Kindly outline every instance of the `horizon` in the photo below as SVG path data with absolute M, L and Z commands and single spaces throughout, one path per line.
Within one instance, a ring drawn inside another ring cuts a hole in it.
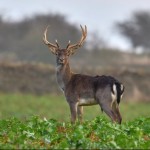
M 124 1 L 116 0 L 112 0 L 111 2 L 108 0 L 95 0 L 87 2 L 84 0 L 81 1 L 77 0 L 76 2 L 64 0 L 61 1 L 57 0 L 53 1 L 45 0 L 34 0 L 29 2 L 29 0 L 24 1 L 14 0 L 12 4 L 11 0 L 10 0 L 0 1 L 0 12 L 5 20 L 9 20 L 16 21 L 39 14 L 49 14 L 47 13 L 60 14 L 66 16 L 68 22 L 75 24 L 78 26 L 81 24 L 86 24 L 88 28 L 89 33 L 95 32 L 111 46 L 124 50 L 132 49 L 131 48 L 130 42 L 129 42 L 114 29 L 114 25 L 116 22 L 120 22 L 130 18 L 132 16 L 133 12 L 143 10 L 150 10 L 150 5 L 147 5 L 150 1 L 146 0 L 139 0 L 138 2 L 134 0 L 128 0 Z

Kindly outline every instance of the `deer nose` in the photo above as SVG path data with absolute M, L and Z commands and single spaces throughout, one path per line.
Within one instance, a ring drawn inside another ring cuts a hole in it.
M 66 58 L 60 58 L 61 62 L 62 61 Z
M 58 60 L 63 61 L 64 61 L 64 58 L 61 58 Z
M 59 61 L 62 63 L 64 62 L 65 58 L 63 57 L 58 59 L 60 60 Z

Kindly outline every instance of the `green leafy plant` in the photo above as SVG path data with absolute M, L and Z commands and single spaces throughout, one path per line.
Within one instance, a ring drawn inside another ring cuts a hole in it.
M 141 148 L 146 149 L 150 148 L 150 117 L 144 118 L 138 118 L 132 121 L 124 123 L 121 125 L 113 124 L 104 117 L 97 117 L 91 121 L 86 121 L 81 124 L 77 122 L 76 124 L 72 125 L 68 122 L 58 122 L 57 120 L 51 119 L 47 120 L 46 118 L 42 119 L 36 116 L 34 116 L 26 120 L 22 121 L 16 118 L 12 118 L 0 120 L 0 148 L 4 148 L 9 149 L 9 148 L 26 149 L 33 148 L 37 149 L 41 148 L 50 149 L 83 149 L 106 148 L 113 148 L 117 149 L 128 148 L 126 149 L 133 148 L 139 149 Z

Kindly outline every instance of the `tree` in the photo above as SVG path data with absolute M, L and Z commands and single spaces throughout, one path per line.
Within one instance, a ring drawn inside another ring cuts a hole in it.
M 48 39 L 53 43 L 54 43 L 56 38 L 63 49 L 67 45 L 69 40 L 74 43 L 78 41 L 81 36 L 81 32 L 80 28 L 68 22 L 65 16 L 58 14 L 48 14 L 44 15 L 40 14 L 42 15 L 36 15 L 30 18 L 25 18 L 22 20 L 18 22 L 14 21 L 4 20 L 2 16 L 0 14 L 0 55 L 2 56 L 9 55 L 11 59 L 11 55 L 16 56 L 14 57 L 18 59 L 16 60 L 27 61 L 40 61 L 47 62 L 51 61 L 51 62 L 55 61 L 55 57 L 51 56 L 53 55 L 49 55 L 48 56 L 49 52 L 47 48 L 43 43 L 42 39 L 43 35 L 43 33 L 47 25 L 51 25 L 50 26 L 48 34 Z
M 116 23 L 116 26 L 117 30 L 131 42 L 133 48 L 135 48 L 135 49 L 139 47 L 143 48 L 144 51 L 150 52 L 150 12 L 142 11 L 138 11 L 140 12 L 135 12 L 130 19 L 127 20 L 122 22 Z
M 98 51 L 103 49 L 107 47 L 107 42 L 101 37 L 100 36 L 98 33 L 98 31 L 97 31 L 90 33 L 90 38 L 88 40 L 87 45 L 86 45 L 88 49 L 95 51 Z

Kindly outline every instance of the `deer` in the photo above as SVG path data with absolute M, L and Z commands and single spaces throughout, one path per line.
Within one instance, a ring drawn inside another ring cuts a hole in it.
M 103 113 L 103 110 L 110 118 L 113 123 L 116 123 L 121 124 L 122 120 L 122 116 L 121 116 L 119 108 L 119 104 L 123 94 L 124 90 L 124 85 L 112 76 L 100 75 L 93 76 L 89 75 L 74 73 L 72 71 L 70 67 L 69 60 L 70 56 L 74 54 L 78 48 L 80 48 L 83 44 L 87 36 L 87 29 L 86 24 L 84 28 L 80 25 L 82 33 L 81 39 L 80 39 L 78 43 L 72 45 L 70 41 L 69 41 L 65 49 L 62 48 L 61 49 L 56 39 L 55 43 L 50 43 L 47 39 L 48 25 L 44 32 L 43 38 L 44 44 L 48 46 L 48 47 L 52 53 L 52 54 L 56 55 L 56 74 L 57 82 L 60 88 L 64 94 L 67 102 L 69 104 L 71 115 L 71 123 L 74 124 L 77 120 L 81 122 L 83 121 L 83 106 L 86 106 L 99 105 Z

